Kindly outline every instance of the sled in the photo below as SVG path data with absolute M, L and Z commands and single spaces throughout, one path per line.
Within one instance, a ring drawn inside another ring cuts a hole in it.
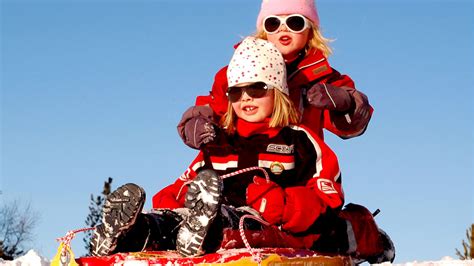
M 196 265 L 206 266 L 223 265 L 241 265 L 248 266 L 252 265 L 275 266 L 295 266 L 299 265 L 308 266 L 350 266 L 358 264 L 351 257 L 347 256 L 320 253 L 306 249 L 286 248 L 236 248 L 219 249 L 217 252 L 207 254 L 197 257 L 182 257 L 176 250 L 160 251 L 147 251 L 139 252 L 119 253 L 108 256 L 96 257 L 85 257 L 75 258 L 74 253 L 70 247 L 70 243 L 77 233 L 95 229 L 93 228 L 83 228 L 67 232 L 66 236 L 57 239 L 60 243 L 57 253 L 51 263 L 51 266 L 99 266 L 112 265 L 117 266 L 121 265 L 125 266 L 150 265 L 176 266 L 181 265 L 187 266 Z M 232 242 L 235 244 L 235 238 L 234 237 Z
M 77 264 L 83 266 L 121 265 L 125 266 L 130 265 L 152 265 L 175 266 L 179 265 L 188 266 L 195 265 L 204 266 L 227 265 L 241 265 L 248 266 L 252 265 L 273 266 L 295 266 L 299 265 L 310 266 L 351 266 L 355 264 L 350 257 L 340 256 L 331 256 L 322 254 L 307 250 L 299 250 L 288 248 L 265 248 L 263 249 L 254 249 L 258 254 L 261 260 L 259 263 L 247 249 L 236 249 L 220 250 L 215 253 L 205 255 L 198 257 L 182 257 L 175 251 L 155 251 L 124 253 L 120 253 L 104 257 L 84 257 L 76 259 Z

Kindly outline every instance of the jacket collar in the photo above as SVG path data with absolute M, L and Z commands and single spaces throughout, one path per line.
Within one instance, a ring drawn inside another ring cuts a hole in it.
M 307 54 L 298 62 L 295 70 L 288 74 L 288 81 L 289 81 L 301 72 L 305 72 L 305 76 L 311 80 L 317 79 L 321 76 L 326 74 L 330 69 L 327 59 L 320 50 L 314 48 L 309 50 Z
M 236 127 L 237 132 L 240 136 L 245 137 L 249 137 L 253 135 L 262 134 L 266 135 L 271 138 L 277 135 L 281 129 L 280 127 L 276 128 L 270 128 L 269 126 L 270 118 L 266 118 L 264 121 L 260 122 L 248 122 L 242 119 L 238 118 L 237 120 Z

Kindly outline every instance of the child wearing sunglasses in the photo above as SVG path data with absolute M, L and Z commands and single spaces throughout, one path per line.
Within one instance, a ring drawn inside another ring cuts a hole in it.
M 263 0 L 256 24 L 257 28 L 256 37 L 267 40 L 273 43 L 283 55 L 288 75 L 287 80 L 290 98 L 301 114 L 300 119 L 301 123 L 323 138 L 323 127 L 344 139 L 360 136 L 367 127 L 373 110 L 364 94 L 355 89 L 354 83 L 349 76 L 341 74 L 330 66 L 327 57 L 332 53 L 328 40 L 321 35 L 319 19 L 314 0 Z M 184 142 L 189 146 L 197 149 L 214 138 L 215 134 L 214 130 L 219 120 L 227 110 L 227 102 L 226 91 L 228 87 L 226 74 L 228 67 L 224 67 L 216 74 L 210 95 L 197 97 L 196 105 L 186 111 L 178 125 L 178 131 Z
M 103 224 L 99 226 L 92 240 L 94 254 L 107 255 L 120 251 L 137 251 L 145 249 L 177 249 L 182 256 L 196 256 L 223 248 L 242 248 L 244 245 L 240 230 L 244 230 L 248 243 L 253 247 L 280 247 L 313 249 L 318 251 L 357 256 L 358 259 L 376 262 L 393 260 L 384 249 L 384 245 L 393 249 L 390 239 L 379 231 L 367 209 L 357 205 L 350 205 L 341 211 L 344 199 L 341 183 L 341 176 L 336 155 L 319 137 L 304 126 L 298 126 L 299 114 L 289 98 L 284 59 L 274 44 L 264 40 L 248 37 L 237 48 L 227 70 L 229 88 L 227 90 L 228 106 L 214 140 L 205 146 L 182 176 L 174 183 L 161 190 L 153 198 L 154 213 L 143 214 L 144 190 L 132 183 L 119 188 L 108 197 L 104 205 Z M 370 259 L 354 245 L 362 243 L 378 251 Z M 362 217 L 354 217 L 350 214 L 355 210 L 366 214 Z M 351 229 L 360 227 L 356 223 L 363 224 L 364 232 Z M 377 232 L 368 235 L 366 231 Z M 239 222 L 244 226 L 239 230 Z

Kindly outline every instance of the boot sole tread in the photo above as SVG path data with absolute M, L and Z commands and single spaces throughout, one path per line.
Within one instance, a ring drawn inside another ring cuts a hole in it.
M 145 201 L 145 191 L 139 186 L 130 183 L 122 186 L 117 189 L 111 194 L 107 198 L 104 205 L 103 210 L 102 222 L 105 229 L 105 234 L 109 237 L 116 237 L 131 227 L 131 226 L 135 221 L 142 209 Z
M 204 170 L 197 176 L 193 183 L 190 184 L 186 196 L 185 207 L 190 210 L 190 214 L 178 233 L 177 242 L 177 249 L 179 253 L 185 256 L 196 256 L 202 254 L 202 247 L 204 240 L 212 221 L 214 220 L 220 207 L 222 188 L 222 179 L 213 172 Z M 206 194 L 203 198 L 203 193 L 202 188 Z M 199 186 L 198 184 L 202 184 L 204 186 Z

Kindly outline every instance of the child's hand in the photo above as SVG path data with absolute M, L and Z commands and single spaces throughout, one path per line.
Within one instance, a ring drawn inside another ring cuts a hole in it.
M 185 125 L 185 143 L 189 146 L 193 148 L 200 149 L 202 145 L 213 141 L 216 136 L 216 132 L 211 122 L 205 118 L 199 117 L 194 117 L 189 120 Z
M 339 111 L 341 112 L 349 110 L 353 104 L 353 99 L 351 95 L 345 90 L 341 88 L 333 86 L 329 84 L 319 83 L 314 85 L 308 90 L 306 94 L 309 104 L 320 109 L 327 109 L 333 111 Z
M 246 199 L 247 205 L 258 211 L 263 218 L 268 222 L 274 225 L 280 225 L 282 220 L 283 215 L 284 199 L 284 192 L 282 188 L 275 183 L 271 181 L 267 182 L 267 180 L 263 178 L 255 176 L 254 178 L 254 182 L 249 185 L 246 192 Z
M 211 108 L 207 106 L 193 106 L 184 113 L 182 118 L 178 125 L 178 131 L 185 144 L 192 148 L 196 149 L 200 149 L 203 144 L 206 144 L 214 140 L 216 136 L 216 131 L 214 127 L 213 117 L 213 113 Z
M 264 178 L 254 177 L 254 182 L 247 187 L 246 198 L 247 205 L 258 211 L 263 218 L 272 225 L 281 225 L 282 228 L 293 233 L 297 233 L 305 231 L 314 223 L 321 213 L 325 212 L 325 204 L 315 191 L 305 186 L 289 187 L 284 189 L 272 181 L 268 182 Z
M 294 233 L 304 232 L 314 223 L 321 213 L 324 213 L 326 208 L 324 203 L 314 190 L 304 186 L 298 186 L 296 187 L 289 187 L 285 189 L 285 200 L 284 213 L 282 221 L 282 228 L 291 232 Z

